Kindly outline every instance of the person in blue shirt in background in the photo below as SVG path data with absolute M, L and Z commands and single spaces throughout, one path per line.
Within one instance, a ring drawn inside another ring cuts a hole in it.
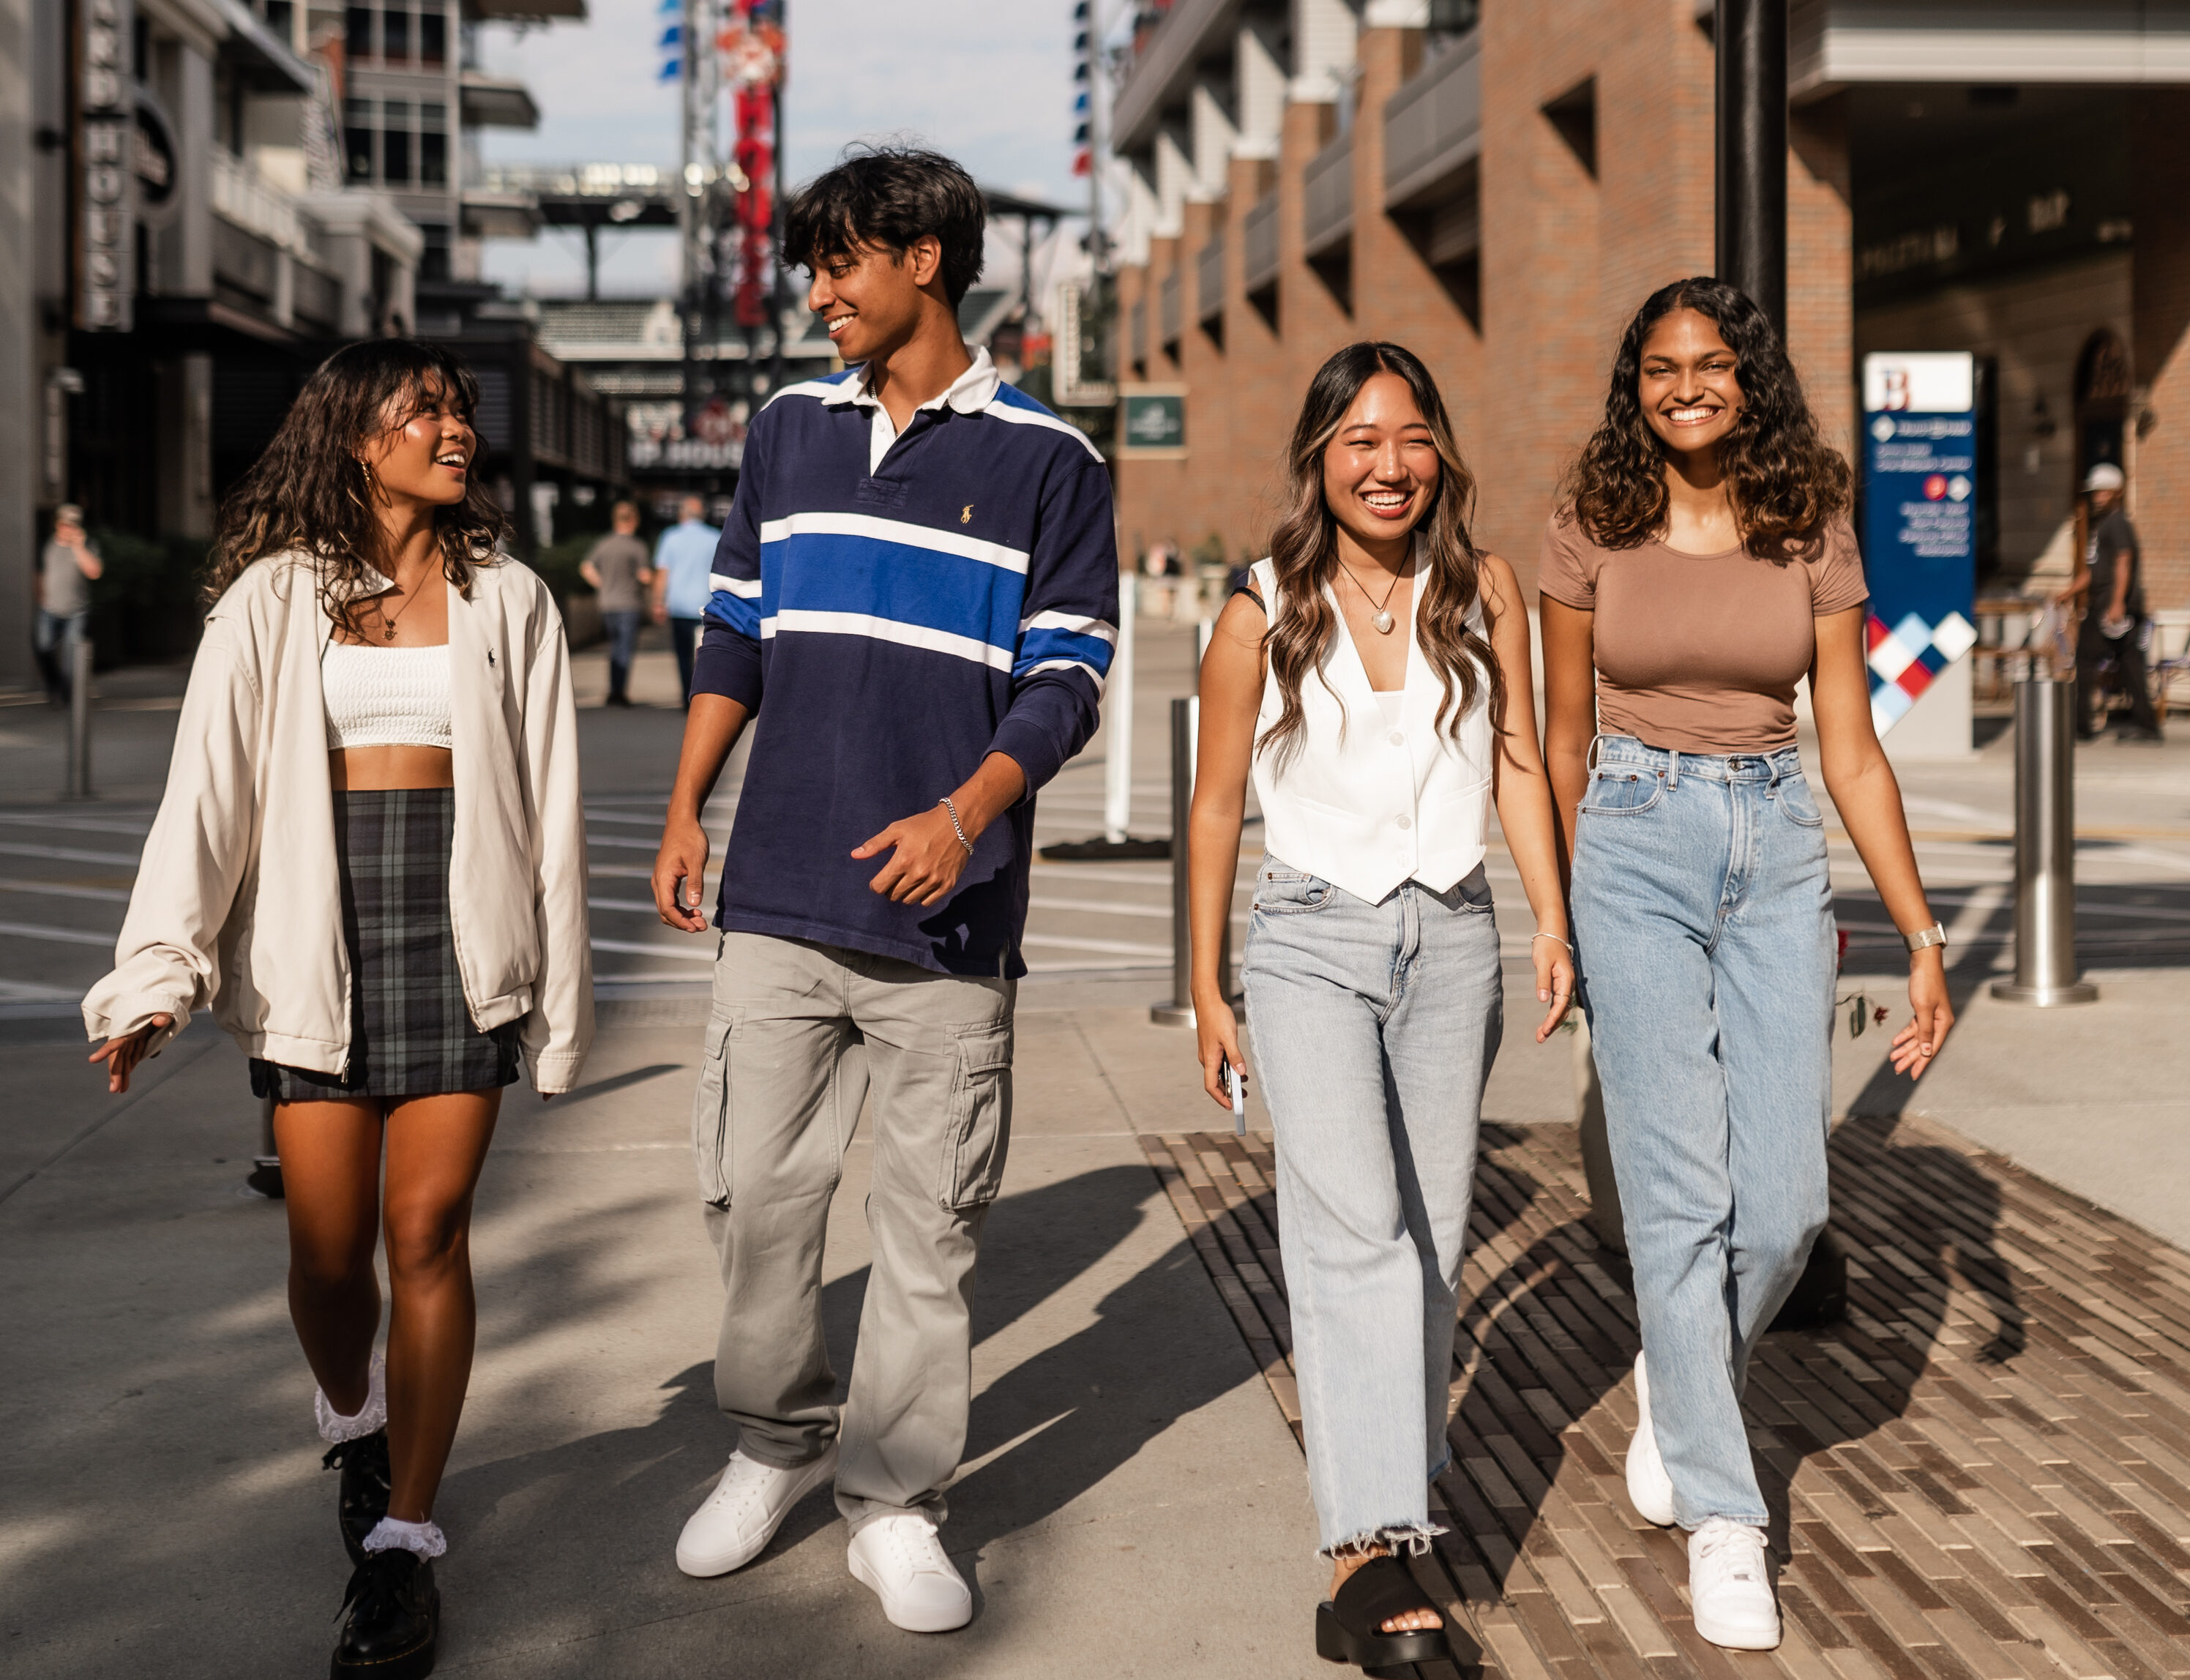
M 814 271 L 808 298 L 848 369 L 782 389 L 754 418 L 718 553 L 678 768 L 652 886 L 665 924 L 698 934 L 708 842 L 699 814 L 747 724 L 754 735 L 722 872 L 713 1000 L 693 1121 L 698 1170 L 726 1296 L 714 1371 L 718 1403 L 740 1431 L 728 1468 L 680 1535 L 676 1561 L 690 1575 L 723 1575 L 758 1556 L 796 1501 L 831 1479 L 851 1532 L 848 1566 L 898 1627 L 940 1633 L 971 1620 L 972 1597 L 936 1534 L 967 1430 L 972 1276 L 985 1216 L 1000 1188 L 1009 1135 L 1013 1012 L 1033 843 L 1033 796 L 1092 734 L 1116 634 L 1118 573 L 1109 471 L 1086 436 L 1001 380 L 988 355 L 962 343 L 956 309 L 983 264 L 984 203 L 972 179 L 947 157 L 895 148 L 857 150 L 792 197 L 786 249 Z M 820 1317 L 824 1230 L 844 1149 L 871 1088 L 873 1172 L 866 1212 L 874 1244 L 848 1400 L 840 1413 Z
M 654 572 L 652 614 L 655 622 L 668 624 L 679 670 L 681 692 L 689 707 L 696 647 L 711 593 L 710 573 L 721 531 L 704 521 L 705 504 L 701 497 L 689 494 L 681 500 L 680 523 L 663 531 L 657 542 Z

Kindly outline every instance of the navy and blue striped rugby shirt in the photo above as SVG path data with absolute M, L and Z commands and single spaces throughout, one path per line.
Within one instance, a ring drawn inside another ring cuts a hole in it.
M 718 927 L 812 940 L 906 959 L 940 973 L 1020 975 L 1035 794 L 1092 734 L 1115 639 L 1119 580 L 1107 466 L 1083 434 L 998 378 L 985 350 L 873 461 L 891 423 L 864 390 L 860 369 L 786 387 L 753 419 L 733 508 L 718 550 L 693 690 L 730 697 L 754 712 L 751 754 L 724 864 Z M 1024 773 L 1029 795 L 980 837 L 952 898 L 933 909 L 891 902 L 868 887 L 884 859 L 852 860 L 851 850 L 899 819 L 929 810 L 969 778 L 990 751 L 1008 754 Z

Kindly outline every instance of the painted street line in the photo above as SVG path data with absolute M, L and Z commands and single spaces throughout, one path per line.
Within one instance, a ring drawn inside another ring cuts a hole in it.
M 140 855 L 30 845 L 0 842 L 0 855 L 34 857 L 63 861 L 94 864 L 127 868 L 134 871 L 141 862 Z
M 121 903 L 128 903 L 131 895 L 128 889 L 85 887 L 27 879 L 0 878 L 0 890 L 48 896 L 63 897 Z
M 1172 955 L 1171 947 L 1138 943 L 1030 934 L 1024 936 L 1021 942 L 1023 945 L 1105 953 L 1169 962 Z
M 684 951 L 659 945 L 593 938 L 590 942 L 592 950 L 605 952 L 642 955 L 662 958 L 712 963 L 716 959 L 713 949 Z M 621 977 L 601 974 L 599 979 L 615 979 Z
M 113 949 L 116 935 L 0 920 L 0 935 L 98 946 Z
M 71 831 L 131 836 L 141 838 L 149 834 L 150 821 L 133 822 L 80 816 L 64 811 L 48 815 L 40 812 L 0 812 L 0 823 L 29 826 L 55 828 Z

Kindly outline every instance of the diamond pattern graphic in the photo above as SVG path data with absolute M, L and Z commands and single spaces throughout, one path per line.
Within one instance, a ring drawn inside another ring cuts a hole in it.
M 1875 639 L 1867 661 L 1878 683 L 1894 682 L 1916 657 L 1918 650 L 1909 646 L 1890 631 Z
M 1958 612 L 1950 613 L 1931 630 L 1932 644 L 1943 654 L 1949 664 L 1958 660 L 1977 644 L 1978 638 L 1977 630 Z
M 1911 612 L 1890 628 L 1875 615 L 1867 619 L 1866 630 L 1874 725 L 1881 736 L 1903 718 L 1939 674 L 1966 654 L 1977 640 L 1976 631 L 1961 614 L 1952 611 L 1934 625 Z

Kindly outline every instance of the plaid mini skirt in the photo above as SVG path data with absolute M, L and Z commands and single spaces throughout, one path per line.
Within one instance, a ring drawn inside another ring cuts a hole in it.
M 468 1015 L 454 944 L 449 883 L 454 823 L 454 792 L 449 788 L 335 792 L 333 799 L 345 940 L 351 973 L 351 1049 L 348 1069 L 339 1076 L 253 1059 L 250 1064 L 253 1093 L 282 1102 L 418 1097 L 501 1087 L 517 1081 L 520 1056 L 517 1023 L 480 1033 Z

